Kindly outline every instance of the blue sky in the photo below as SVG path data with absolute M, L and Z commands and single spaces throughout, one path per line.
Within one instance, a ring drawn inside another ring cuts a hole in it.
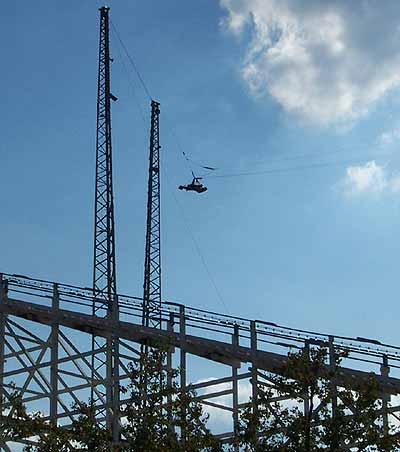
M 345 1 L 281 1 L 234 0 L 191 2 L 150 0 L 146 2 L 109 2 L 112 20 L 135 61 L 153 97 L 161 102 L 161 132 L 163 173 L 162 216 L 164 297 L 193 306 L 325 332 L 374 337 L 397 344 L 398 268 L 400 218 L 398 145 L 400 137 L 399 54 L 396 41 L 399 30 L 400 4 L 388 0 L 382 9 L 376 1 L 362 2 L 350 13 Z M 96 86 L 99 1 L 54 2 L 47 0 L 28 2 L 17 0 L 3 5 L 0 20 L 3 64 L 0 79 L 2 85 L 0 161 L 1 243 L 0 270 L 85 286 L 91 284 L 92 262 Z M 113 106 L 113 131 L 117 232 L 118 285 L 119 292 L 142 295 L 147 168 L 149 103 L 112 33 L 112 90 L 120 99 Z M 193 160 L 219 167 L 218 176 L 266 170 L 264 174 L 205 179 L 209 191 L 202 196 L 178 191 L 176 186 L 190 181 L 190 172 L 180 152 L 180 146 Z M 198 253 L 192 235 L 200 248 L 208 273 Z

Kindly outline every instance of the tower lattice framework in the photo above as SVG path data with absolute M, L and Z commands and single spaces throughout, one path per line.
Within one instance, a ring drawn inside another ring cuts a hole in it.
M 151 118 L 150 141 L 148 192 L 145 256 L 144 285 L 142 325 L 157 328 L 161 328 L 161 316 L 160 312 L 161 302 L 161 259 L 160 236 L 160 155 L 159 126 L 160 104 L 152 99 L 151 106 Z
M 106 317 L 114 321 L 118 321 L 118 309 L 116 279 L 115 235 L 112 157 L 111 122 L 111 99 L 116 99 L 110 92 L 110 57 L 109 34 L 109 7 L 101 7 L 100 13 L 99 61 L 98 70 L 97 121 L 96 148 L 95 212 L 94 245 L 93 290 L 93 316 Z M 117 415 L 119 404 L 118 373 L 119 364 L 118 353 L 118 339 L 111 334 L 106 338 L 92 337 L 92 379 L 100 378 L 105 382 L 91 392 L 92 401 L 99 407 L 99 417 L 105 417 L 108 427 L 117 432 Z
M 106 423 L 113 433 L 114 444 L 120 440 L 119 421 L 129 400 L 122 389 L 130 380 L 131 372 L 129 364 L 140 359 L 140 350 L 165 344 L 169 348 L 165 364 L 169 376 L 176 367 L 180 369 L 179 384 L 181 392 L 196 391 L 196 398 L 210 414 L 211 419 L 222 420 L 221 425 L 214 428 L 220 441 L 230 444 L 241 429 L 240 411 L 248 406 L 257 411 L 261 387 L 269 387 L 273 393 L 266 407 L 273 417 L 275 404 L 297 407 L 304 414 L 308 413 L 312 399 L 307 392 L 294 399 L 280 394 L 271 377 L 280 374 L 290 351 L 302 350 L 307 354 L 313 349 L 323 348 L 327 350 L 327 367 L 337 372 L 330 379 L 331 391 L 325 400 L 316 400 L 316 411 L 331 405 L 333 415 L 335 406 L 347 402 L 340 398 L 341 388 L 355 388 L 369 381 L 372 372 L 378 381 L 381 406 L 375 421 L 382 424 L 385 434 L 400 420 L 400 347 L 357 336 L 336 336 L 279 325 L 267 320 L 253 320 L 205 310 L 174 302 L 161 302 L 160 210 L 160 153 L 159 126 L 160 104 L 152 100 L 144 284 L 144 298 L 117 294 L 111 136 L 111 100 L 116 100 L 110 89 L 109 9 L 104 7 L 100 9 L 100 30 L 97 113 L 95 218 L 93 287 L 81 287 L 15 274 L 0 273 L 0 419 L 12 418 L 16 410 L 13 394 L 16 390 L 28 413 L 41 412 L 45 421 L 68 429 L 81 412 L 78 406 L 92 396 L 99 422 Z M 12 438 L 0 435 L 0 451 L 11 452 L 16 449 Z M 211 373 L 216 371 L 216 377 L 198 379 L 198 370 L 203 367 Z M 342 448 L 349 451 L 363 451 L 366 445 L 359 443 Z M 38 436 L 18 439 L 19 444 L 36 444 Z M 358 414 L 350 400 L 347 407 L 349 418 Z M 336 353 L 344 354 L 343 364 L 336 368 Z M 234 452 L 239 452 L 239 446 L 234 442 Z

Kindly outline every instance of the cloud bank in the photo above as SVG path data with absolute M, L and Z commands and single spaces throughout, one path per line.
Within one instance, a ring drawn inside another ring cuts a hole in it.
M 287 111 L 318 124 L 349 123 L 366 114 L 378 100 L 400 84 L 400 54 L 399 50 L 400 34 L 400 2 L 396 0 L 378 0 L 331 0 L 219 0 L 227 13 L 222 25 L 238 36 L 244 36 L 249 30 L 252 36 L 243 62 L 242 75 L 252 94 L 259 96 L 270 95 Z
M 345 194 L 350 195 L 355 195 L 372 194 L 379 195 L 385 193 L 396 193 L 400 192 L 400 176 L 388 174 L 386 168 L 378 164 L 373 160 L 364 165 L 358 166 L 351 166 L 346 169 L 346 175 L 343 181 L 342 186 Z

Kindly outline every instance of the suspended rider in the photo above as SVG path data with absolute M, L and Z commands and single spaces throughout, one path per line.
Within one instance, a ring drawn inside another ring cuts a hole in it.
M 190 184 L 186 185 L 181 185 L 178 187 L 180 190 L 193 191 L 200 193 L 207 191 L 207 187 L 206 187 L 200 182 L 201 178 L 197 177 L 194 176 L 192 181 Z

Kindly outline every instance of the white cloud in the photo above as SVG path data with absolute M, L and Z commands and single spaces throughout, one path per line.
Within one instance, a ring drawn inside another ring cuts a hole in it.
M 233 422 L 232 414 L 231 412 L 210 406 L 204 405 L 203 408 L 205 413 L 209 415 L 208 427 L 214 432 L 222 432 L 231 431 L 233 427 L 232 420 Z M 238 389 L 239 403 L 245 403 L 249 401 L 251 394 L 251 385 L 247 380 L 239 381 Z M 211 394 L 218 391 L 230 390 L 232 387 L 231 383 L 223 383 L 221 384 L 207 387 L 201 391 L 201 394 Z M 232 407 L 232 395 L 225 395 L 212 398 L 210 401 L 228 407 Z M 212 381 L 218 378 L 212 378 L 203 379 L 196 382 L 197 383 Z
M 400 2 L 396 0 L 385 0 L 384 5 L 378 0 L 356 2 L 345 0 L 326 1 L 322 0 L 220 0 L 220 4 L 228 13 L 222 25 L 240 37 L 246 29 L 252 31 L 252 38 L 243 62 L 242 75 L 254 95 L 262 96 L 268 93 L 286 110 L 316 123 L 348 123 L 367 113 L 375 102 L 400 84 L 400 53 L 398 49 L 400 34 L 399 20 L 400 14 Z
M 379 140 L 380 144 L 385 145 L 390 145 L 396 142 L 400 139 L 400 127 L 396 127 L 382 133 L 379 138 Z
M 385 192 L 389 192 L 396 193 L 400 192 L 400 176 L 388 174 L 386 168 L 378 164 L 374 160 L 360 166 L 351 166 L 346 169 L 346 175 L 343 181 L 342 186 L 346 194 L 350 195 L 373 194 L 381 194 Z

